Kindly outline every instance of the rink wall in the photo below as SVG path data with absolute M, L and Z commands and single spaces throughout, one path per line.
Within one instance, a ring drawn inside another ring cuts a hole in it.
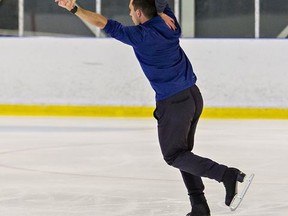
M 1 58 L 0 71 L 0 115 L 58 115 L 95 116 L 151 116 L 154 105 L 154 94 L 148 82 L 143 74 L 131 48 L 112 39 L 74 38 L 0 38 L 0 54 Z M 182 39 L 181 44 L 192 63 L 198 78 L 198 84 L 204 97 L 205 107 L 204 117 L 221 118 L 288 118 L 288 63 L 287 58 L 288 40 L 275 40 L 225 39 Z

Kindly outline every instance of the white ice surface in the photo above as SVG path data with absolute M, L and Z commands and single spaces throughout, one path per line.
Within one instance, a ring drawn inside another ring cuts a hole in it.
M 181 179 L 179 171 L 169 166 L 163 161 L 157 139 L 156 122 L 152 119 L 47 118 L 11 117 L 0 117 L 0 216 L 185 216 L 190 209 L 187 193 Z M 241 206 L 233 214 L 224 204 L 224 189 L 222 184 L 205 178 L 206 194 L 213 216 L 288 216 L 288 161 L 287 157 L 288 147 L 288 121 L 274 120 L 201 120 L 196 135 L 194 153 L 213 159 L 221 163 L 241 168 L 244 172 L 256 174 L 255 179 Z

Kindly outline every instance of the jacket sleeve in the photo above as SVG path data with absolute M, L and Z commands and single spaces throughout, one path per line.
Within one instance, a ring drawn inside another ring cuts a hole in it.
M 162 13 L 165 9 L 168 3 L 168 1 L 166 0 L 155 0 L 155 2 L 156 8 L 158 13 Z
M 113 38 L 122 42 L 128 45 L 130 45 L 134 47 L 136 47 L 142 42 L 143 36 L 141 32 L 140 26 L 124 26 L 120 23 L 114 20 L 110 19 L 109 19 L 104 29 L 103 30 L 109 35 Z

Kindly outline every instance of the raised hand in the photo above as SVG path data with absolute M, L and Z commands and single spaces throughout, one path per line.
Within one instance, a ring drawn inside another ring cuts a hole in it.
M 71 10 L 73 9 L 76 3 L 76 0 L 55 0 L 56 3 L 58 3 L 58 7 L 59 6 L 66 9 L 70 11 Z

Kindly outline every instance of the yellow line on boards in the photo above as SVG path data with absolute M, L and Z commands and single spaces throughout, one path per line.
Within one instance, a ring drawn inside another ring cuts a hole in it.
M 225 119 L 288 119 L 288 108 L 284 109 L 278 108 L 205 108 L 202 115 L 202 118 L 210 118 L 218 119 L 216 118 Z
M 153 113 L 154 108 L 150 107 L 132 106 L 91 106 L 55 105 L 0 105 L 0 115 L 19 116 L 72 116 L 95 117 L 151 117 Z
M 62 116 L 105 117 L 152 117 L 153 115 L 154 107 L 132 106 L 89 106 L 57 105 L 0 105 L 0 115 L 5 116 Z M 288 108 L 220 108 L 205 108 L 201 117 L 209 119 L 288 119 Z

